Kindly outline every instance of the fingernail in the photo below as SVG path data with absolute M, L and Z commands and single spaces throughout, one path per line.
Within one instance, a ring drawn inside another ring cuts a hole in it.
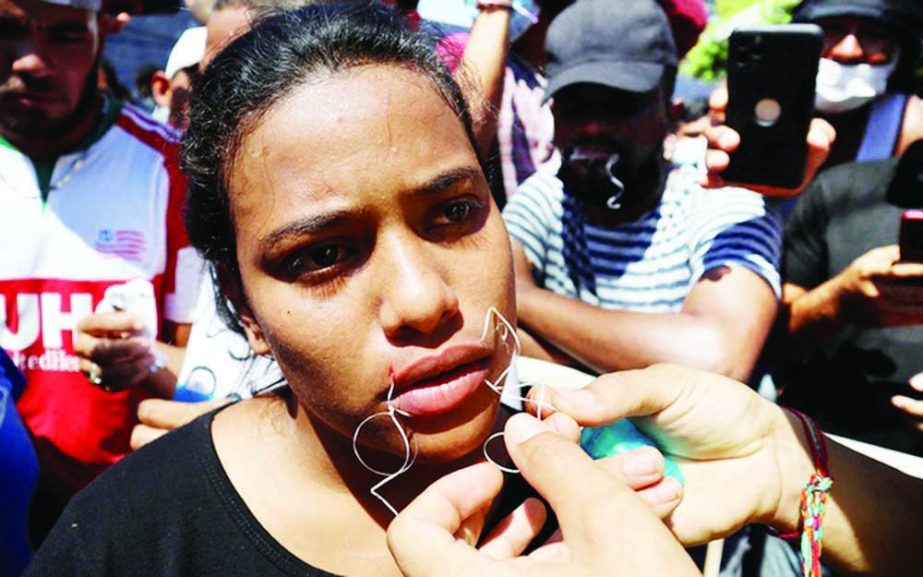
M 623 469 L 626 474 L 633 477 L 649 477 L 661 473 L 663 469 L 664 463 L 662 455 L 657 451 L 653 449 L 640 449 L 626 454 Z
M 524 413 L 520 413 L 510 418 L 507 423 L 505 429 L 505 434 L 508 439 L 518 444 L 522 444 L 538 434 L 544 432 L 548 432 L 550 429 L 536 418 Z

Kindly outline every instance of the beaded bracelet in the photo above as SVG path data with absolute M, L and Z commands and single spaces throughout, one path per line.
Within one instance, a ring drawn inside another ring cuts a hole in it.
M 823 520 L 826 510 L 827 497 L 833 482 L 829 472 L 827 446 L 824 436 L 813 420 L 799 411 L 789 408 L 785 409 L 800 420 L 803 426 L 811 449 L 815 470 L 802 492 L 800 509 L 802 524 L 802 531 L 778 535 L 782 539 L 791 540 L 800 537 L 800 550 L 802 561 L 802 572 L 805 577 L 822 577 L 820 561 L 822 550 L 823 528 Z

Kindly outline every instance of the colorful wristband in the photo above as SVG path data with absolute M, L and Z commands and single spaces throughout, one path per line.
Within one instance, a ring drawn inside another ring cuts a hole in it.
M 777 536 L 783 539 L 792 540 L 800 537 L 800 551 L 802 559 L 802 572 L 805 577 L 822 577 L 820 561 L 822 552 L 823 520 L 826 510 L 827 497 L 833 482 L 829 472 L 827 446 L 823 434 L 811 418 L 797 410 L 785 408 L 802 422 L 811 450 L 815 470 L 802 492 L 800 509 L 802 520 L 802 530 Z

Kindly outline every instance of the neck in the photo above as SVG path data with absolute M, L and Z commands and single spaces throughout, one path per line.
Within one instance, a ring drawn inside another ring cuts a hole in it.
M 82 113 L 76 115 L 74 122 L 54 136 L 37 137 L 33 134 L 27 133 L 13 132 L 0 125 L 0 134 L 23 154 L 35 160 L 53 160 L 71 151 L 93 131 L 101 120 L 102 110 L 102 95 L 96 91 L 90 98 Z

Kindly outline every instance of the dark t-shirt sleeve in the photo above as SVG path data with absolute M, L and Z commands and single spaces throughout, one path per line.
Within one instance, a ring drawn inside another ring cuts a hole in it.
M 829 257 L 824 234 L 830 217 L 827 199 L 826 178 L 822 174 L 807 189 L 797 203 L 791 213 L 785 227 L 783 263 L 782 270 L 783 282 L 790 283 L 809 289 L 814 288 L 828 279 Z

